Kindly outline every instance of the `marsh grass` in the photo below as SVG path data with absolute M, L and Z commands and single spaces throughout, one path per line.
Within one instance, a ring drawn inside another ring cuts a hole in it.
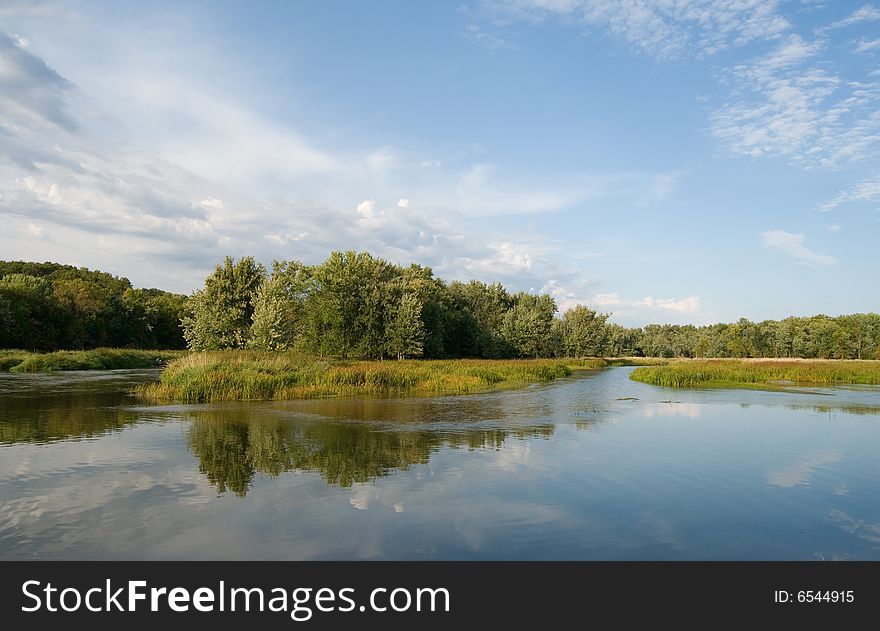
M 59 351 L 47 353 L 34 353 L 17 350 L 0 350 L 0 370 L 14 372 L 38 372 L 122 369 L 160 367 L 170 360 L 183 356 L 186 351 L 143 350 L 129 349 L 98 348 L 90 350 L 76 351 Z
M 629 377 L 633 380 L 653 385 L 680 388 L 722 388 L 783 389 L 785 385 L 880 384 L 880 361 L 862 360 L 747 359 L 713 359 L 709 360 L 675 360 L 664 366 L 636 368 Z
M 249 351 L 217 351 L 191 354 L 171 361 L 157 383 L 143 385 L 136 390 L 139 395 L 153 401 L 209 402 L 213 401 L 293 399 L 339 396 L 392 394 L 459 394 L 547 381 L 566 376 L 573 370 L 600 368 L 610 365 L 602 359 L 464 360 L 351 361 L 327 359 L 293 353 Z
M 0 372 L 5 372 L 20 364 L 26 359 L 34 353 L 15 349 L 8 349 L 6 350 L 0 350 Z

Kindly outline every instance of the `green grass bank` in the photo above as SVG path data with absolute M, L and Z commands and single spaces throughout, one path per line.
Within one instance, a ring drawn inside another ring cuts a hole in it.
M 653 385 L 678 388 L 745 388 L 778 389 L 787 385 L 880 384 L 880 361 L 872 360 L 758 359 L 712 359 L 708 360 L 674 360 L 663 366 L 643 367 L 636 368 L 631 374 L 631 379 Z
M 598 358 L 576 359 L 458 360 L 351 361 L 313 357 L 294 353 L 250 351 L 216 351 L 190 354 L 170 362 L 157 383 L 141 386 L 137 392 L 148 400 L 191 402 L 286 399 L 387 394 L 461 394 L 549 381 L 569 375 L 574 370 L 602 368 L 612 365 L 611 361 Z
M 38 372 L 151 368 L 160 367 L 169 361 L 185 355 L 186 351 L 147 350 L 129 349 L 98 348 L 97 349 L 78 351 L 58 351 L 46 353 L 36 353 L 18 350 L 0 350 L 0 371 L 17 372 Z

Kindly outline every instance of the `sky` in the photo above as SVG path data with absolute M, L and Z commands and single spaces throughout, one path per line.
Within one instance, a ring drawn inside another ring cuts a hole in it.
M 75 2 L 0 0 L 0 259 L 61 262 L 127 276 L 135 285 L 190 293 L 225 255 L 320 263 L 333 250 L 365 250 L 398 264 L 425 264 L 445 280 L 501 281 L 511 290 L 550 293 L 562 310 L 583 303 L 625 325 L 711 322 L 880 311 L 880 6 L 859 1 L 779 0 L 523 0 L 324 2 Z

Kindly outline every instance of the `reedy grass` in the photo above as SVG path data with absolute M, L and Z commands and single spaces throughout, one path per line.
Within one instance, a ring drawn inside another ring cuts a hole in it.
M 8 349 L 4 350 L 0 350 L 0 372 L 4 372 L 8 371 L 13 367 L 18 365 L 33 354 L 26 351 L 14 349 Z
M 352 361 L 328 359 L 287 352 L 235 351 L 216 351 L 190 354 L 170 362 L 158 383 L 142 385 L 135 391 L 144 398 L 155 401 L 205 402 L 243 400 L 294 399 L 352 395 L 407 394 L 461 394 L 551 380 L 569 375 L 574 370 L 605 367 L 609 363 L 599 358 L 573 359 Z
M 880 361 L 870 360 L 761 359 L 711 359 L 707 360 L 675 360 L 664 366 L 636 368 L 630 375 L 631 379 L 648 384 L 676 388 L 725 388 L 780 389 L 788 382 L 799 385 L 861 384 L 872 385 L 880 384 Z
M 184 355 L 186 351 L 151 350 L 98 348 L 89 350 L 75 351 L 58 351 L 47 353 L 34 353 L 16 350 L 8 350 L 0 351 L 0 370 L 14 372 L 38 372 L 146 368 L 163 366 L 167 361 Z

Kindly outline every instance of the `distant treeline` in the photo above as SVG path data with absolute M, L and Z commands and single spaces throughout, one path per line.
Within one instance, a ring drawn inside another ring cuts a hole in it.
M 128 279 L 102 272 L 53 263 L 12 262 L 0 261 L 0 348 L 12 348 L 46 351 L 64 349 L 85 349 L 105 346 L 150 349 L 173 349 L 186 347 L 180 322 L 187 297 L 155 289 L 134 289 Z
M 398 266 L 368 253 L 333 252 L 325 262 L 312 266 L 295 261 L 275 261 L 270 271 L 249 257 L 224 259 L 189 298 L 156 289 L 134 289 L 128 279 L 101 272 L 52 263 L 0 262 L 0 347 L 47 351 L 111 347 L 211 350 L 242 348 L 297 351 L 322 356 L 348 358 L 480 358 L 629 356 L 680 357 L 778 357 L 880 359 L 880 314 L 797 317 L 755 323 L 742 318 L 735 323 L 696 327 L 692 325 L 649 325 L 643 328 L 626 328 L 608 321 L 610 316 L 579 305 L 560 314 L 552 296 L 510 292 L 499 283 L 443 281 L 422 265 Z
M 445 281 L 435 277 L 430 268 L 414 264 L 404 268 L 366 253 L 333 252 L 326 261 L 313 267 L 296 261 L 275 261 L 270 272 L 248 256 L 237 261 L 227 256 L 188 301 L 182 323 L 188 347 L 195 350 L 246 348 L 269 350 L 292 349 L 315 355 L 372 359 L 411 357 L 440 358 L 471 357 L 485 358 L 619 356 L 700 357 L 789 357 L 867 359 L 880 358 L 880 314 L 862 314 L 832 317 L 822 315 L 756 323 L 741 318 L 737 323 L 697 327 L 690 325 L 649 325 L 643 328 L 626 328 L 607 321 L 610 316 L 579 305 L 557 316 L 557 306 L 552 296 L 508 292 L 500 283 Z

